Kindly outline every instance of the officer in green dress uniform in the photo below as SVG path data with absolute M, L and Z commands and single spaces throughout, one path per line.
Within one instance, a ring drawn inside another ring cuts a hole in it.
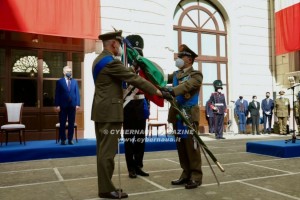
M 180 69 L 168 75 L 168 82 L 172 83 L 172 87 L 166 88 L 176 99 L 179 108 L 183 111 L 194 126 L 195 130 L 198 130 L 199 112 L 199 108 L 198 101 L 200 88 L 202 84 L 203 76 L 201 72 L 193 69 L 194 60 L 198 55 L 187 46 L 183 44 L 179 46 L 178 57 L 175 64 Z M 188 132 L 188 129 L 178 115 L 172 106 L 169 111 L 168 122 L 173 124 L 173 128 L 175 132 L 175 136 L 177 139 L 176 143 L 177 147 L 180 164 L 183 170 L 179 179 L 171 182 L 172 185 L 181 185 L 185 184 L 185 189 L 192 189 L 197 187 L 202 184 L 202 177 L 203 175 L 201 167 L 202 164 L 201 159 L 200 148 L 194 139 L 192 134 Z
M 124 81 L 152 95 L 156 94 L 162 97 L 162 92 L 157 89 L 154 85 L 134 73 L 129 71 L 117 57 L 122 55 L 122 50 L 121 46 L 122 40 L 122 31 L 116 31 L 99 35 L 99 39 L 103 41 L 103 45 L 104 49 L 100 55 L 93 62 L 92 70 L 95 87 L 91 118 L 95 123 L 95 129 L 97 145 L 97 162 L 98 184 L 99 198 L 109 198 L 113 199 L 120 198 L 128 198 L 127 194 L 123 193 L 121 189 L 116 189 L 111 179 L 113 174 L 115 164 L 114 160 L 118 147 L 118 140 L 120 137 L 121 128 L 123 120 L 123 93 L 122 82 Z
M 284 91 L 280 91 L 279 93 L 280 97 L 275 100 L 275 109 L 274 107 L 275 112 L 274 112 L 277 118 L 278 118 L 279 128 L 279 133 L 283 135 L 287 134 L 286 125 L 287 127 L 287 120 L 289 119 L 290 113 L 290 104 L 289 99 L 284 97 L 285 92 Z
M 294 103 L 294 113 L 295 119 L 298 129 L 298 133 L 300 133 L 300 91 L 297 96 L 297 99 Z

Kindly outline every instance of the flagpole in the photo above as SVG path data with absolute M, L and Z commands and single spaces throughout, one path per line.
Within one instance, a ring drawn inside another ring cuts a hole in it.
M 177 112 L 183 121 L 191 131 L 192 131 L 193 135 L 202 147 L 210 157 L 216 165 L 217 165 L 221 172 L 225 172 L 224 168 L 222 166 L 214 155 L 208 148 L 201 138 L 199 136 L 193 127 L 191 123 L 181 111 L 178 106 L 174 98 L 171 100 L 168 101 L 172 104 L 171 105 Z

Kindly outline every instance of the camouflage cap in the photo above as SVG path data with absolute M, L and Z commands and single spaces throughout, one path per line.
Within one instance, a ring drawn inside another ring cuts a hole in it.
M 285 91 L 281 90 L 280 92 L 279 90 L 279 94 L 285 94 Z

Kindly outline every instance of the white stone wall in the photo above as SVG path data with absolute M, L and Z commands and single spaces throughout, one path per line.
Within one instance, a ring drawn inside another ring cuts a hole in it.
M 220 10 L 225 18 L 228 34 L 228 39 L 227 43 L 228 51 L 228 81 L 230 85 L 229 90 L 229 100 L 236 100 L 240 94 L 246 99 L 251 101 L 252 95 L 257 95 L 259 100 L 263 99 L 266 91 L 273 92 L 273 81 L 271 72 L 270 55 L 270 48 L 268 0 L 211 0 Z M 134 34 L 139 34 L 145 39 L 144 56 L 157 63 L 168 73 L 175 70 L 172 50 L 177 51 L 177 49 L 173 49 L 173 17 L 174 11 L 179 1 L 171 0 L 101 0 L 101 33 L 113 31 L 112 27 L 123 30 L 123 36 Z M 93 59 L 94 55 L 86 55 L 85 62 L 85 91 L 85 137 L 94 135 L 93 123 L 90 122 L 90 112 L 92 97 L 92 84 L 87 83 L 91 75 L 91 68 L 86 66 L 92 62 L 86 59 Z M 167 102 L 166 107 L 158 109 L 158 121 L 166 121 L 168 108 Z M 156 107 L 152 106 L 151 117 L 156 117 Z M 237 131 L 236 123 L 233 130 Z

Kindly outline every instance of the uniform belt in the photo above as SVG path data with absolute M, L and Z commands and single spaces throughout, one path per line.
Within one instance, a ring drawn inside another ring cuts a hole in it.
M 135 100 L 144 99 L 145 97 L 145 95 L 143 94 L 139 94 L 141 95 L 128 96 L 128 98 L 127 96 L 125 100 Z
M 222 103 L 215 103 L 215 106 L 224 106 L 224 104 Z

